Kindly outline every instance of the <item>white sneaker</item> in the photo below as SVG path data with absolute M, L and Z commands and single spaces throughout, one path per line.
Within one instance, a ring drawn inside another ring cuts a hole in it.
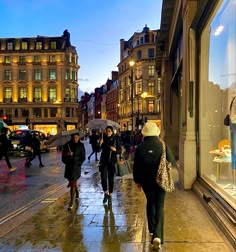
M 161 247 L 161 239 L 156 237 L 153 239 L 153 249 L 155 250 L 159 250 Z
M 16 167 L 11 167 L 9 170 L 9 172 L 12 172 L 16 170 Z

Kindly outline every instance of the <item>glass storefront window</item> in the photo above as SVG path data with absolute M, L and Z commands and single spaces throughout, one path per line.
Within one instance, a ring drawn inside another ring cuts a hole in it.
M 236 123 L 236 101 L 232 104 L 231 117 L 231 126 L 224 126 L 224 117 L 229 113 L 230 104 L 232 100 L 236 95 L 236 11 L 236 2 L 233 0 L 223 0 L 217 7 L 211 19 L 204 29 L 201 35 L 200 90 L 199 97 L 200 103 L 199 125 L 200 155 L 200 176 L 209 184 L 228 202 L 235 207 L 236 191 L 236 163 L 232 162 L 232 158 L 236 153 Z M 235 126 L 232 124 L 235 119 Z

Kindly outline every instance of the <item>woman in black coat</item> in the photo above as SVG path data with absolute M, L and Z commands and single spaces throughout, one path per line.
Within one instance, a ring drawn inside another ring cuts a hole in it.
M 151 122 L 147 122 L 143 128 L 142 133 L 144 140 L 137 148 L 135 152 L 133 171 L 134 180 L 139 190 L 142 188 L 145 194 L 147 200 L 146 211 L 149 231 L 152 236 L 152 242 L 154 249 L 159 249 L 161 245 L 164 241 L 163 231 L 164 223 L 164 208 L 165 192 L 159 186 L 156 181 L 157 172 L 159 165 L 161 157 L 162 151 L 162 144 L 159 138 L 160 130 L 155 123 Z M 169 147 L 166 144 L 166 157 L 168 161 L 175 165 L 175 159 Z
M 122 153 L 121 152 L 121 145 L 118 137 L 114 135 L 114 132 L 112 127 L 111 126 L 107 126 L 105 130 L 105 133 L 99 142 L 100 145 L 102 150 L 100 158 L 99 170 L 101 173 L 101 181 L 104 194 L 103 204 L 104 204 L 108 201 L 109 206 L 112 202 L 112 195 L 114 186 L 115 166 L 116 162 L 117 164 L 117 155 Z
M 80 178 L 81 174 L 81 166 L 85 159 L 85 149 L 84 144 L 80 141 L 80 137 L 78 133 L 77 133 L 73 135 L 71 140 L 64 145 L 62 155 L 62 161 L 65 165 L 65 171 L 64 176 L 69 182 L 68 187 L 70 187 L 70 201 L 69 205 L 68 210 L 71 210 L 73 206 L 74 198 L 78 199 L 79 196 L 77 186 L 77 180 Z

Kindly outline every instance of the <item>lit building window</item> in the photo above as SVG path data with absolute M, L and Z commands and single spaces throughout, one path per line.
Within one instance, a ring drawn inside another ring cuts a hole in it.
M 28 43 L 26 42 L 22 42 L 21 45 L 22 50 L 27 50 L 28 48 Z
M 50 63 L 55 62 L 56 62 L 56 58 L 55 55 L 49 55 L 49 62 L 52 62 Z
M 57 48 L 56 45 L 57 47 L 56 41 L 51 41 L 50 46 L 51 49 L 56 49 Z
M 7 80 L 11 80 L 11 76 L 12 78 L 11 74 L 11 70 L 5 70 L 5 74 L 4 79 Z
M 42 42 L 41 41 L 37 41 L 36 44 L 36 48 L 37 50 L 41 50 L 42 48 Z
M 53 102 L 56 101 L 56 87 L 49 87 L 49 92 L 48 96 L 49 98 L 49 102 Z
M 42 98 L 42 88 L 40 87 L 35 87 L 34 90 L 34 101 L 36 102 L 40 102 Z
M 154 65 L 150 65 L 152 66 L 148 66 L 148 75 L 150 76 L 154 76 L 155 70 Z
M 4 98 L 9 99 L 13 98 L 12 97 L 12 88 L 10 87 L 5 87 L 4 90 Z
M 56 70 L 54 69 L 49 69 L 49 80 L 56 80 Z
M 26 87 L 19 87 L 19 97 L 20 99 L 25 98 L 27 98 L 27 91 Z
M 40 55 L 34 55 L 34 63 L 40 63 Z
M 4 58 L 4 62 L 7 63 L 11 63 L 11 57 L 9 56 L 5 56 Z
M 34 80 L 39 81 L 41 80 L 41 70 L 39 69 L 35 69 L 34 72 Z
M 65 73 L 65 79 L 68 80 L 70 79 L 70 70 L 67 69 Z
M 149 82 L 148 85 L 148 92 L 150 95 L 154 95 L 154 82 Z
M 149 100 L 148 103 L 148 111 L 149 113 L 153 113 L 154 111 L 154 101 L 153 100 Z

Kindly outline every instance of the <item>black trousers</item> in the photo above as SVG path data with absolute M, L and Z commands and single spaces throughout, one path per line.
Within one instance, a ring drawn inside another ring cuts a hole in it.
M 102 165 L 100 169 L 101 175 L 101 179 L 102 187 L 104 192 L 109 191 L 109 193 L 112 193 L 114 188 L 114 183 L 115 167 L 113 164 L 109 163 L 108 165 Z
M 0 153 L 0 159 L 1 161 L 2 157 L 4 157 L 6 162 L 9 169 L 12 168 L 11 161 L 10 163 L 9 157 L 7 151 L 4 151 Z
M 166 192 L 165 192 L 157 185 L 142 185 L 142 188 L 145 194 L 147 201 L 146 207 L 146 211 L 148 223 L 149 232 L 153 232 L 153 238 L 157 237 L 161 239 L 161 243 L 165 242 L 164 241 L 164 204 Z

